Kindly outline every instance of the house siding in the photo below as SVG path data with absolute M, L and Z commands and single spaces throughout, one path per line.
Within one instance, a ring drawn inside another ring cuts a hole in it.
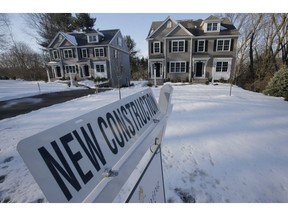
M 152 78 L 153 70 L 158 70 L 158 66 L 154 66 L 160 62 L 163 70 L 162 76 L 158 78 L 159 82 L 162 77 L 162 81 L 190 81 L 198 79 L 213 79 L 221 77 L 222 72 L 223 78 L 226 80 L 233 76 L 235 67 L 236 57 L 237 41 L 239 34 L 235 27 L 224 32 L 220 32 L 220 26 L 221 18 L 214 21 L 219 22 L 217 26 L 219 31 L 210 32 L 205 30 L 206 26 L 205 21 L 198 21 L 194 22 L 189 20 L 173 22 L 175 28 L 169 29 L 165 28 L 166 24 L 148 36 L 147 41 L 148 41 L 149 59 L 149 77 Z M 170 62 L 186 62 L 186 72 L 170 72 Z M 152 49 L 154 41 L 163 41 L 163 52 L 155 54 Z M 172 45 L 173 41 L 185 41 L 185 48 L 181 50 L 173 49 Z M 219 71 L 220 61 L 224 62 L 225 67 L 221 68 L 221 73 Z M 219 49 L 222 47 L 223 51 L 217 50 L 217 40 L 221 40 L 223 42 L 219 42 Z M 204 45 L 203 49 L 199 51 L 198 42 L 202 41 L 200 45 Z M 225 73 L 227 61 L 228 63 L 228 71 Z M 229 50 L 227 50 L 227 45 L 229 39 Z M 217 63 L 218 65 L 217 73 L 215 73 L 216 67 Z M 224 48 L 224 40 L 227 40 Z M 208 17 L 206 22 L 210 22 Z M 224 22 L 228 22 L 226 18 Z M 167 18 L 165 22 L 170 19 Z M 155 25 L 153 22 L 151 26 Z M 204 22 L 204 25 L 200 24 Z
M 84 33 L 58 33 L 48 47 L 48 51 L 50 58 L 50 62 L 47 64 L 51 66 L 52 73 L 55 79 L 63 78 L 68 79 L 72 78 L 74 80 L 89 78 L 106 77 L 109 81 L 109 85 L 113 87 L 126 86 L 130 84 L 130 60 L 128 50 L 123 40 L 123 37 L 120 30 L 104 30 L 103 33 L 106 37 L 99 36 L 99 41 L 91 43 L 87 42 L 87 35 Z M 122 70 L 121 79 L 118 79 L 117 74 L 117 68 L 115 64 L 121 65 Z M 119 58 L 116 61 L 114 57 L 115 50 L 117 50 Z M 58 59 L 54 59 L 53 52 L 57 51 L 58 55 Z M 65 53 L 63 52 L 69 53 L 69 57 L 65 59 Z M 87 56 L 83 56 L 82 50 L 84 49 Z M 68 40 L 72 40 L 72 43 Z M 72 50 L 72 56 L 70 55 Z M 97 67 L 98 71 L 95 71 Z

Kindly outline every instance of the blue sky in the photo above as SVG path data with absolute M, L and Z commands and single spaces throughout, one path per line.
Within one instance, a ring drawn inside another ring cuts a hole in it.
M 178 14 L 170 13 L 137 13 L 139 14 L 133 13 L 105 13 L 107 14 L 101 13 L 103 14 L 92 14 L 90 15 L 97 18 L 95 28 L 106 29 L 119 28 L 123 35 L 130 35 L 133 40 L 134 40 L 136 44 L 136 48 L 139 50 L 141 55 L 147 56 L 148 51 L 148 47 L 146 39 L 152 22 L 155 21 L 163 21 L 169 16 L 173 17 L 175 20 L 180 19 L 190 19 L 207 18 L 207 14 L 192 14 L 176 13 Z
M 94 28 L 102 30 L 109 29 L 120 29 L 123 35 L 130 35 L 136 44 L 136 49 L 139 50 L 139 54 L 147 57 L 148 47 L 146 39 L 148 32 L 153 21 L 164 21 L 169 15 L 176 20 L 181 19 L 196 19 L 200 18 L 204 19 L 208 17 L 212 13 L 208 14 L 198 13 L 91 13 L 90 16 L 97 18 Z M 24 13 L 14 13 L 9 15 L 12 22 L 12 27 L 14 34 L 16 40 L 25 42 L 35 50 L 39 50 L 39 46 L 37 45 L 36 41 L 29 33 L 29 29 L 26 25 L 22 15 Z
M 36 40 L 27 34 L 30 30 L 21 18 L 21 13 L 31 13 L 44 12 L 48 13 L 62 12 L 77 13 L 81 12 L 90 13 L 92 17 L 97 17 L 95 28 L 103 29 L 120 29 L 123 35 L 130 35 L 136 43 L 136 47 L 140 52 L 141 55 L 147 56 L 147 45 L 146 38 L 152 21 L 158 21 L 165 20 L 169 15 L 176 19 L 190 19 L 207 18 L 209 15 L 219 13 L 238 13 L 242 12 L 246 13 L 251 12 L 255 13 L 272 12 L 287 12 L 287 0 L 262 0 L 261 4 L 257 3 L 257 7 L 251 3 L 251 0 L 243 0 L 239 1 L 233 0 L 219 0 L 215 1 L 211 0 L 179 0 L 175 1 L 153 0 L 111 0 L 107 1 L 99 0 L 69 0 L 69 2 L 57 0 L 10 0 L 0 7 L 0 13 L 14 13 L 11 15 L 13 26 L 13 31 L 15 34 L 15 39 L 25 42 L 36 50 L 38 50 Z

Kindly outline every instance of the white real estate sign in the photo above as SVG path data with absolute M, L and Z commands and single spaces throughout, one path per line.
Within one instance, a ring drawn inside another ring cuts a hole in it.
M 171 101 L 172 89 L 171 85 L 165 85 L 160 91 L 159 105 L 156 101 L 151 90 L 147 89 L 76 118 L 35 135 L 20 141 L 17 147 L 18 151 L 49 202 L 111 202 L 115 201 L 115 197 L 129 192 L 131 198 L 132 190 L 128 189 L 123 189 L 127 183 L 127 179 L 135 179 L 135 169 L 142 170 L 147 173 L 148 166 L 143 164 L 143 156 L 146 155 L 146 161 L 151 161 L 158 157 L 153 151 L 149 152 L 153 145 L 158 148 L 160 142 L 155 145 L 157 139 L 161 141 L 164 133 L 169 113 L 168 110 L 172 109 Z M 151 176 L 145 177 L 141 179 L 150 178 L 149 183 L 153 180 Z M 159 184 L 162 188 L 164 197 L 163 181 Z

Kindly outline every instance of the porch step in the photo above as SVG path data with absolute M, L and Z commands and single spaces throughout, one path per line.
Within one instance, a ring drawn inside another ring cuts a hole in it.
M 207 78 L 203 79 L 194 79 L 192 80 L 192 84 L 207 84 L 208 80 Z

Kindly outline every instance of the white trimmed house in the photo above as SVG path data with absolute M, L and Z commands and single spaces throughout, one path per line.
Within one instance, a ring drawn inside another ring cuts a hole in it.
M 123 37 L 119 29 L 114 29 L 112 30 L 93 30 L 89 32 L 69 32 L 71 33 L 60 32 L 56 35 L 49 45 L 47 50 L 48 50 L 50 58 L 48 65 L 51 68 L 50 75 L 54 79 L 65 79 L 78 80 L 92 78 L 101 80 L 107 80 L 112 87 L 125 86 L 129 85 L 130 81 L 130 64 L 128 48 L 123 40 Z
M 148 60 L 148 76 L 151 83 L 155 78 L 157 83 L 161 84 L 166 81 L 178 81 L 199 82 L 209 80 L 218 80 L 222 79 L 227 80 L 231 78 L 234 72 L 236 63 L 236 55 L 237 41 L 239 36 L 239 32 L 231 22 L 226 18 L 219 18 L 215 16 L 209 16 L 206 20 L 175 20 L 171 17 L 167 17 L 164 21 L 158 21 L 152 22 L 147 38 L 149 51 Z

